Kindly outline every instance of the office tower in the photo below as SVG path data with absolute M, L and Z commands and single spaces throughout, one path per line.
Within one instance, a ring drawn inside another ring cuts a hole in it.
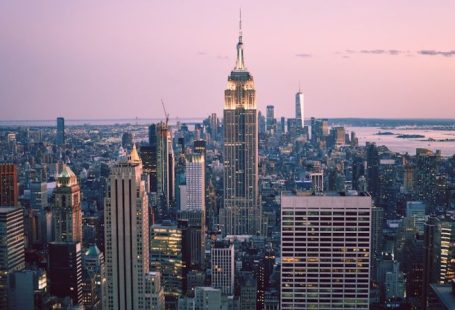
M 19 208 L 2 206 L 0 209 L 0 309 L 8 309 L 8 284 L 9 274 L 25 268 L 25 255 L 24 250 L 25 246 L 24 233 L 24 228 L 23 209 Z
M 368 186 L 368 191 L 372 196 L 375 202 L 379 195 L 380 184 L 379 179 L 379 155 L 377 146 L 373 143 L 367 143 L 366 147 L 367 165 L 367 169 L 366 174 Z
M 386 272 L 385 277 L 385 299 L 400 298 L 405 298 L 405 278 L 404 274 L 400 269 L 400 262 L 394 261 L 391 271 Z
M 373 206 L 371 210 L 371 241 L 372 270 L 373 276 L 375 273 L 375 268 L 377 267 L 376 260 L 382 257 L 383 243 L 383 230 L 384 210 L 380 207 Z
M 323 172 L 312 172 L 314 173 L 310 173 L 311 183 L 312 187 L 312 191 L 315 193 L 322 193 L 324 190 L 324 181 Z
M 127 150 L 131 150 L 133 146 L 133 134 L 130 132 L 124 132 L 122 136 L 122 147 Z
M 266 129 L 269 133 L 273 131 L 275 126 L 274 107 L 273 105 L 268 105 L 266 108 Z
M 63 117 L 58 117 L 57 120 L 57 127 L 56 144 L 59 145 L 64 145 L 65 143 L 65 122 Z
M 344 145 L 346 144 L 345 130 L 344 127 L 332 127 L 330 131 L 331 131 L 332 146 L 334 147 Z
M 18 191 L 17 172 L 15 164 L 10 164 L 0 163 L 0 206 L 17 206 L 18 202 Z
M 54 190 L 55 200 L 53 208 L 53 214 L 55 238 L 56 241 L 69 241 L 82 242 L 82 221 L 80 188 L 76 176 L 69 166 L 64 165 L 61 172 L 58 177 L 56 190 Z
M 194 140 L 193 144 L 193 148 L 195 153 L 202 154 L 204 157 L 205 159 L 206 153 L 206 141 L 204 140 Z
M 229 296 L 234 294 L 234 277 L 235 273 L 234 258 L 234 245 L 228 242 L 216 242 L 214 246 L 211 250 L 211 285 L 212 287 L 220 289 L 223 295 Z
M 152 181 L 156 180 L 156 149 L 149 145 L 142 145 L 139 152 L 141 160 L 143 164 L 143 176 L 145 180 L 146 188 L 147 193 L 156 192 L 156 181 L 154 182 Z
M 216 138 L 218 134 L 219 121 L 217 117 L 216 113 L 212 113 L 209 117 L 209 126 L 210 134 L 212 135 L 212 139 L 216 139 Z
M 106 303 L 103 308 L 108 309 L 145 309 L 145 295 L 144 286 L 145 276 L 149 269 L 149 223 L 148 202 L 145 190 L 145 182 L 141 180 L 142 164 L 134 144 L 129 159 L 117 163 L 112 167 L 108 182 L 108 188 L 105 202 L 104 213 L 107 284 L 107 294 Z
M 357 153 L 355 153 L 352 158 L 352 189 L 361 192 L 361 190 L 359 187 L 359 179 L 365 175 L 365 170 L 366 162 L 364 158 L 361 154 Z
M 406 204 L 406 217 L 409 217 L 413 219 L 414 225 L 417 229 L 419 233 L 419 235 L 423 236 L 425 227 L 426 215 L 426 204 L 422 202 L 418 201 L 408 201 Z
M 397 199 L 396 200 L 396 195 L 399 191 L 399 186 L 397 182 L 397 169 L 395 159 L 379 159 L 379 189 L 377 203 L 379 205 L 388 208 L 395 208 Z
M 103 254 L 96 245 L 91 245 L 84 254 L 82 260 L 83 264 L 83 268 L 90 276 L 94 278 L 95 282 L 95 292 L 98 299 L 102 301 L 106 296 L 106 276 L 104 258 Z
M 243 274 L 240 280 L 240 309 L 256 309 L 257 291 L 257 282 L 255 278 L 251 272 L 247 272 Z
M 286 130 L 286 121 L 285 117 L 281 117 L 280 120 L 280 130 L 282 134 L 285 134 Z
M 48 245 L 48 271 L 50 286 L 50 292 L 51 294 L 61 298 L 69 296 L 73 301 L 74 304 L 82 304 L 82 263 L 81 242 L 68 241 L 66 242 L 50 242 Z
M 193 209 L 202 210 L 205 214 L 205 165 L 204 156 L 200 154 L 190 154 L 186 159 L 185 171 L 186 185 L 186 205 L 181 207 L 183 209 Z
M 187 222 L 186 233 L 188 245 L 187 251 L 189 256 L 188 258 L 188 262 L 185 264 L 188 269 L 202 269 L 204 265 L 205 259 L 205 225 L 205 212 L 200 209 L 187 209 L 179 212 L 178 216 L 180 220 L 184 220 Z
M 152 142 L 151 146 L 156 150 L 156 177 L 151 176 L 152 190 L 156 188 L 157 204 L 157 219 L 163 219 L 169 214 L 175 194 L 174 184 L 174 156 L 171 131 L 165 123 L 161 122 L 156 125 L 149 126 L 151 131 L 154 126 L 156 138 L 149 137 L 150 142 Z
M 282 257 L 281 280 L 281 309 L 337 309 L 342 308 L 369 309 L 370 247 L 371 198 L 367 196 L 340 196 L 334 193 L 326 196 L 314 196 L 302 193 L 296 195 L 283 193 L 281 197 L 281 245 Z
M 221 309 L 222 304 L 221 293 L 220 290 L 212 287 L 195 287 L 194 309 L 206 310 Z
M 301 129 L 302 128 L 304 127 L 304 94 L 300 90 L 296 93 L 295 98 L 295 115 L 296 123 L 297 127 Z
M 145 283 L 145 295 L 146 309 L 165 310 L 165 299 L 164 290 L 161 284 L 161 276 L 160 272 L 150 272 L 146 274 Z
M 417 149 L 416 154 L 415 161 L 414 180 L 413 184 L 414 192 L 415 199 L 421 201 L 425 202 L 428 206 L 431 211 L 436 206 L 437 198 L 437 181 L 439 156 L 438 156 L 429 150 L 423 149 Z
M 266 133 L 266 119 L 262 113 L 260 112 L 262 111 L 258 111 L 258 131 L 260 135 Z
M 166 298 L 166 303 L 172 304 L 175 303 L 179 295 L 181 295 L 183 291 L 182 287 L 183 283 L 183 268 L 185 267 L 183 263 L 183 255 L 182 250 L 184 250 L 182 243 L 183 237 L 181 229 L 169 222 L 166 221 L 161 224 L 155 224 L 150 227 L 150 241 L 151 253 L 150 262 L 151 270 L 160 272 L 161 276 L 161 285 L 163 286 Z
M 220 215 L 220 220 L 224 234 L 256 234 L 260 228 L 260 219 L 258 185 L 258 129 L 256 103 L 254 84 L 253 78 L 245 67 L 244 63 L 242 33 L 241 29 L 237 46 L 237 59 L 235 68 L 231 72 L 225 92 L 224 119 L 224 207 Z
M 13 310 L 36 309 L 37 302 L 36 301 L 41 299 L 47 290 L 47 279 L 46 272 L 41 270 L 19 270 L 10 274 L 9 279 L 9 289 L 8 293 L 9 305 L 8 309 Z
M 326 119 L 315 119 L 313 116 L 311 119 L 311 140 L 314 144 L 318 144 L 322 142 L 324 142 L 325 138 L 329 135 L 329 131 L 328 120 Z

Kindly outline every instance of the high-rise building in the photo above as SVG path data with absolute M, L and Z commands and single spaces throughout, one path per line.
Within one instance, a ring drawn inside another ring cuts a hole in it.
M 194 309 L 206 310 L 219 309 L 222 307 L 221 291 L 212 287 L 195 287 Z
M 182 230 L 177 226 L 165 221 L 163 224 L 155 224 L 150 227 L 150 247 L 151 253 L 150 262 L 151 270 L 160 272 L 161 276 L 161 285 L 164 289 L 167 305 L 175 304 L 178 298 L 183 292 L 183 271 L 184 267 L 182 250 L 187 250 L 182 246 L 183 238 Z
M 80 188 L 76 176 L 69 166 L 64 165 L 61 172 L 58 177 L 57 182 L 57 186 L 54 192 L 55 196 L 55 200 L 53 208 L 53 214 L 55 238 L 56 241 L 69 241 L 82 242 L 82 221 Z
M 148 305 L 147 309 L 164 310 L 165 308 L 165 299 L 164 290 L 161 284 L 161 276 L 160 272 L 150 272 L 146 274 L 145 287 L 145 294 L 146 304 Z
M 217 242 L 211 250 L 211 287 L 217 288 L 221 290 L 222 294 L 229 296 L 234 294 L 234 278 L 235 274 L 234 257 L 234 244 L 227 242 Z
M 151 132 L 155 127 L 155 133 L 156 137 L 148 136 L 152 147 L 156 153 L 156 175 L 151 174 L 152 193 L 155 188 L 157 199 L 157 211 L 156 218 L 161 219 L 166 218 L 170 211 L 175 195 L 174 181 L 175 176 L 174 171 L 174 156 L 171 131 L 165 123 L 161 122 L 157 124 L 149 127 L 149 134 L 154 134 Z
M 235 67 L 231 72 L 225 92 L 224 117 L 224 207 L 220 212 L 220 220 L 224 234 L 256 234 L 260 228 L 260 214 L 258 188 L 258 128 L 255 91 L 253 78 L 245 66 L 243 50 L 242 33 L 240 26 L 239 41 L 237 45 L 237 58 Z
M 272 105 L 268 105 L 266 108 L 266 129 L 268 133 L 273 132 L 273 131 L 275 128 L 275 121 L 274 110 L 274 106 Z
M 0 309 L 8 309 L 8 280 L 11 273 L 21 270 L 25 268 L 25 254 L 24 250 L 25 246 L 24 229 L 24 222 L 23 209 L 14 207 L 8 207 L 2 206 L 0 209 Z
M 63 117 L 58 117 L 57 120 L 57 128 L 56 143 L 57 145 L 61 145 L 65 144 L 65 122 Z
M 124 132 L 122 136 L 122 146 L 124 149 L 131 150 L 133 146 L 134 141 L 133 136 L 134 135 L 130 132 Z
M 314 308 L 323 309 L 369 309 L 370 252 L 371 198 L 367 196 L 341 196 L 337 194 L 328 194 L 324 196 L 313 196 L 309 194 L 300 193 L 296 195 L 283 193 L 281 199 L 281 245 L 282 257 L 281 280 L 281 309 L 310 309 Z
M 47 290 L 47 276 L 45 271 L 36 269 L 38 270 L 21 270 L 13 272 L 9 276 L 9 290 L 8 294 L 9 305 L 8 309 L 12 310 L 35 309 L 37 308 L 37 300 L 43 297 L 43 296 Z
M 296 93 L 295 98 L 295 116 L 297 128 L 303 128 L 304 126 L 304 94 L 300 90 Z
M 107 279 L 107 295 L 106 302 L 103 308 L 108 309 L 146 309 L 145 294 L 145 277 L 149 270 L 149 229 L 148 202 L 145 190 L 145 182 L 141 180 L 142 164 L 134 144 L 128 160 L 120 161 L 112 167 L 108 182 L 108 187 L 104 210 L 105 216 L 104 220 L 105 230 L 106 265 Z
M 48 261 L 48 267 L 50 287 L 50 293 L 53 295 L 61 298 L 69 296 L 72 300 L 74 304 L 82 304 L 82 263 L 81 242 L 68 241 L 66 242 L 50 242 L 48 245 L 49 256 Z
M 201 210 L 205 213 L 205 163 L 203 155 L 194 153 L 188 156 L 186 160 L 185 170 L 186 186 L 186 205 L 181 207 L 183 209 L 194 209 Z
M 84 254 L 82 259 L 83 263 L 83 268 L 89 275 L 94 277 L 95 281 L 95 293 L 97 298 L 102 301 L 106 296 L 106 276 L 104 258 L 103 254 L 96 245 L 91 245 Z
M 0 163 L 0 206 L 17 206 L 18 202 L 18 191 L 17 172 L 15 164 L 10 164 Z

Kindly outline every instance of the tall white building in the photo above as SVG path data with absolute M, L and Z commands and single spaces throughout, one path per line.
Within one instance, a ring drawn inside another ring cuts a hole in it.
M 303 128 L 304 126 L 304 94 L 300 90 L 296 93 L 295 98 L 295 116 L 297 128 Z
M 194 153 L 189 156 L 186 160 L 185 174 L 186 180 L 186 206 L 182 209 L 190 209 L 203 210 L 205 213 L 205 163 L 203 154 Z
M 234 261 L 234 246 L 232 243 L 218 242 L 211 250 L 211 287 L 217 288 L 221 290 L 222 294 L 230 296 L 234 294 L 234 274 L 235 270 Z
M 282 194 L 281 201 L 281 240 L 282 258 L 281 281 L 281 309 L 368 309 L 369 303 L 370 256 L 370 229 L 372 201 L 370 196 L 340 196 L 336 194 L 327 194 L 323 196 L 313 196 L 302 194 Z
M 149 231 L 148 202 L 145 190 L 145 183 L 141 180 L 142 168 L 142 163 L 134 146 L 129 158 L 116 164 L 112 168 L 108 183 L 107 197 L 105 199 L 105 240 L 107 283 L 107 297 L 104 309 L 131 309 L 148 309 L 145 299 L 145 277 L 149 270 Z

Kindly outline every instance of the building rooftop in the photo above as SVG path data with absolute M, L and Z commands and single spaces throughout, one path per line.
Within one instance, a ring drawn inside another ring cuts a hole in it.
M 432 284 L 430 285 L 432 289 L 441 303 L 447 307 L 447 309 L 455 309 L 455 296 L 453 292 L 452 285 L 450 284 L 440 285 L 442 284 Z

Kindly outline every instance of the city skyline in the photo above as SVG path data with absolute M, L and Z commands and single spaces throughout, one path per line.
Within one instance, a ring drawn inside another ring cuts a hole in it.
M 414 3 L 409 11 L 409 1 L 399 1 L 392 6 L 384 3 L 304 3 L 291 1 L 284 6 L 269 1 L 258 7 L 256 3 L 159 3 L 139 3 L 134 6 L 116 3 L 91 5 L 70 3 L 34 4 L 0 3 L 0 65 L 7 74 L 0 76 L 0 104 L 2 108 L 1 120 L 51 119 L 59 115 L 69 119 L 116 118 L 163 118 L 160 98 L 164 99 L 171 117 L 203 117 L 206 109 L 196 109 L 201 105 L 220 114 L 226 71 L 231 69 L 235 55 L 233 51 L 239 7 L 243 10 L 248 69 L 255 72 L 258 94 L 258 109 L 264 112 L 267 105 L 276 105 L 275 115 L 294 116 L 294 96 L 300 84 L 306 98 L 305 116 L 326 117 L 442 118 L 455 118 L 454 93 L 450 90 L 455 81 L 455 53 L 450 32 L 442 30 L 455 26 L 450 14 L 455 6 L 449 0 L 430 5 Z

